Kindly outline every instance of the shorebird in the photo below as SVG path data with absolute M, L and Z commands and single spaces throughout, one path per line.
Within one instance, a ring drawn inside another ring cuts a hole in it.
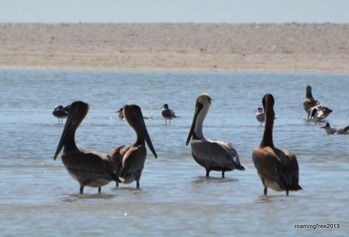
M 85 186 L 96 187 L 98 188 L 98 193 L 101 193 L 101 187 L 107 184 L 111 181 L 117 181 L 118 179 L 116 167 L 110 156 L 100 152 L 79 149 L 76 145 L 75 140 L 75 133 L 78 127 L 88 112 L 89 107 L 87 103 L 80 101 L 76 101 L 71 104 L 70 109 L 64 129 L 53 159 L 55 160 L 63 148 L 63 153 L 61 157 L 64 165 L 71 176 L 79 182 L 80 186 L 80 194 L 83 194 L 83 190 Z
M 208 94 L 204 93 L 197 97 L 194 115 L 191 127 L 186 142 L 186 146 L 191 141 L 192 156 L 197 163 L 202 166 L 206 169 L 206 176 L 209 177 L 210 170 L 218 171 L 222 171 L 222 178 L 225 178 L 225 171 L 231 171 L 235 169 L 241 170 L 245 170 L 245 167 L 241 165 L 238 154 L 232 144 L 224 141 L 218 140 L 209 140 L 204 137 L 202 129 L 204 120 L 208 112 L 211 102 L 211 98 Z
M 168 104 L 164 104 L 161 111 L 162 115 L 165 120 L 165 125 L 167 122 L 168 119 L 169 121 L 169 125 L 172 119 L 178 117 L 176 116 L 174 111 L 170 109 L 169 108 Z
M 264 121 L 264 113 L 263 108 L 259 107 L 255 110 L 256 116 L 256 118 L 258 122 L 260 122 L 261 127 Z
M 349 134 L 349 126 L 343 127 L 331 127 L 331 126 L 327 121 L 325 125 L 320 127 L 321 129 L 322 127 L 325 131 L 326 136 L 327 135 L 340 134 Z
M 285 149 L 280 150 L 274 146 L 272 137 L 273 131 L 273 126 L 275 113 L 273 108 L 274 104 L 274 97 L 270 94 L 266 94 L 263 98 L 262 102 L 265 113 L 265 127 L 263 137 L 259 146 L 253 150 L 252 159 L 264 187 L 264 195 L 267 195 L 267 189 L 270 188 L 276 191 L 286 191 L 286 195 L 288 196 L 289 191 L 295 191 L 303 189 L 298 183 L 299 181 L 299 167 L 295 154 Z
M 124 119 L 123 107 L 122 107 L 117 111 L 115 112 L 118 114 L 118 118 L 122 120 Z
M 70 105 L 69 107 L 69 105 L 64 107 L 61 105 L 59 105 L 55 107 L 52 113 L 54 117 L 58 118 L 58 123 L 61 124 L 63 123 L 63 119 L 65 119 L 68 115 Z
M 310 112 L 309 114 L 308 121 L 316 123 L 324 122 L 326 118 L 332 111 L 332 110 L 327 107 L 320 104 L 315 106 L 311 108 L 310 107 Z
M 137 188 L 140 188 L 140 180 L 144 165 L 147 153 L 145 141 L 156 159 L 157 155 L 147 130 L 143 117 L 142 112 L 140 107 L 136 105 L 125 105 L 123 108 L 125 119 L 134 130 L 137 136 L 136 141 L 132 144 L 128 146 L 122 145 L 113 149 L 111 156 L 116 165 L 119 176 L 119 180 L 116 183 L 117 187 L 119 182 L 127 184 L 136 181 Z
M 312 87 L 309 85 L 307 85 L 306 88 L 306 93 L 305 100 L 303 102 L 303 107 L 307 114 L 308 114 L 308 118 L 310 114 L 310 109 L 315 106 L 320 104 L 318 100 L 314 99 L 312 93 Z

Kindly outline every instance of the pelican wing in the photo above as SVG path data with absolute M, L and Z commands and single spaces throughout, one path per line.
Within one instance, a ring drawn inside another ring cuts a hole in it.
M 282 151 L 282 152 L 285 156 L 283 160 L 284 164 L 284 170 L 286 174 L 288 187 L 291 189 L 289 190 L 296 190 L 303 189 L 299 186 L 298 181 L 299 183 L 299 168 L 297 159 L 295 154 L 285 149 L 280 150 Z
M 116 180 L 117 178 L 116 172 L 116 168 L 114 164 L 111 160 L 109 156 L 106 154 L 93 151 L 81 150 L 76 150 L 68 153 L 67 154 L 63 153 L 62 160 L 66 168 L 70 171 L 77 173 L 81 175 L 91 176 L 101 178 L 108 180 Z
M 146 149 L 144 145 L 141 145 L 137 146 L 129 146 L 122 159 L 122 165 L 120 168 L 119 173 L 119 177 L 124 178 L 122 179 L 126 180 L 132 177 L 134 178 L 138 175 L 141 175 L 142 169 L 143 171 L 144 164 L 146 157 Z
M 191 144 L 193 156 L 199 164 L 205 167 L 211 167 L 211 169 L 226 169 L 224 168 L 232 169 L 237 168 L 241 166 L 238 155 L 236 151 L 231 144 L 221 141 L 196 140 L 192 140 Z
M 286 179 L 284 175 L 283 168 L 282 164 L 271 148 L 265 147 L 267 148 L 256 148 L 253 150 L 252 159 L 257 171 L 263 181 L 264 180 L 266 179 L 275 182 L 284 187 L 286 187 Z

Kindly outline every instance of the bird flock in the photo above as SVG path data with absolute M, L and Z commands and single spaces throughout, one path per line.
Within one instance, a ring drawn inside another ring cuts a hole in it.
M 125 105 L 117 111 L 119 119 L 125 119 L 136 134 L 136 140 L 128 145 L 122 145 L 112 148 L 111 153 L 107 153 L 77 148 L 75 140 L 75 132 L 88 112 L 89 106 L 85 101 L 75 101 L 70 105 L 64 107 L 60 105 L 54 109 L 53 114 L 62 123 L 62 118 L 67 118 L 63 131 L 53 158 L 56 159 L 63 149 L 61 159 L 68 172 L 80 184 L 80 194 L 83 194 L 85 186 L 98 188 L 98 193 L 102 192 L 101 187 L 115 180 L 117 188 L 120 183 L 127 184 L 136 181 L 136 188 L 140 188 L 140 181 L 145 162 L 148 148 L 156 159 L 157 154 L 145 124 L 141 108 L 137 104 Z M 259 107 L 256 111 L 256 119 L 261 125 L 265 123 L 264 132 L 259 146 L 252 150 L 252 160 L 263 185 L 263 194 L 267 195 L 269 188 L 275 191 L 285 191 L 286 195 L 291 191 L 297 191 L 303 189 L 299 184 L 299 165 L 295 154 L 287 149 L 279 149 L 274 146 L 273 139 L 273 124 L 276 119 L 274 109 L 275 100 L 272 94 L 265 94 L 262 99 L 263 108 Z M 211 97 L 206 93 L 201 93 L 196 99 L 192 123 L 185 144 L 191 146 L 191 151 L 194 161 L 205 169 L 208 178 L 211 171 L 220 171 L 223 179 L 227 171 L 237 170 L 244 171 L 245 167 L 240 161 L 238 153 L 231 143 L 226 141 L 206 139 L 203 132 L 203 124 L 212 102 Z M 349 126 L 342 128 L 333 128 L 324 120 L 332 111 L 313 98 L 311 86 L 307 86 L 305 99 L 303 105 L 307 115 L 307 121 L 316 123 L 326 123 L 321 128 L 325 129 L 326 134 L 349 134 Z M 179 118 L 165 103 L 160 111 L 165 120 L 165 124 L 169 123 L 174 118 Z

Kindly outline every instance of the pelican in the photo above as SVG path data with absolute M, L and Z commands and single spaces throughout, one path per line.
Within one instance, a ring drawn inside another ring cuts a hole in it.
M 145 143 L 145 141 L 156 159 L 157 155 L 147 130 L 143 117 L 142 112 L 140 107 L 136 105 L 125 105 L 123 108 L 125 118 L 129 124 L 135 131 L 137 137 L 135 142 L 131 145 L 127 146 L 122 145 L 118 147 L 113 149 L 111 156 L 115 163 L 118 171 L 119 179 L 116 183 L 117 187 L 120 180 L 120 182 L 127 184 L 136 181 L 137 188 L 140 189 L 140 180 L 146 157 L 147 153 Z
M 115 112 L 118 114 L 118 118 L 122 120 L 124 119 L 123 107 L 122 107 L 117 111 Z
M 327 135 L 340 134 L 349 134 L 349 126 L 343 127 L 345 128 L 341 127 L 331 127 L 331 126 L 327 121 L 325 125 L 320 127 L 321 129 L 322 127 L 325 131 L 326 136 Z
M 272 137 L 274 117 L 275 116 L 273 108 L 274 104 L 274 97 L 270 94 L 266 94 L 262 101 L 265 113 L 265 127 L 263 137 L 259 147 L 254 149 L 252 155 L 252 159 L 263 184 L 264 188 L 264 195 L 267 195 L 267 189 L 270 188 L 276 191 L 286 191 L 286 195 L 288 196 L 289 191 L 295 191 L 303 189 L 298 183 L 299 179 L 299 169 L 297 160 L 295 154 L 285 149 L 281 150 L 274 146 Z
M 256 118 L 258 122 L 260 122 L 261 127 L 264 121 L 264 112 L 262 108 L 260 107 L 258 107 L 255 111 L 256 115 Z
M 310 107 L 308 121 L 317 123 L 324 122 L 326 118 L 332 111 L 332 110 L 327 107 L 320 104 L 315 106 L 311 108 Z
M 196 106 L 192 123 L 191 128 L 186 141 L 187 146 L 190 140 L 191 140 L 192 155 L 195 161 L 206 169 L 206 176 L 209 177 L 210 170 L 218 171 L 222 171 L 222 178 L 226 177 L 225 176 L 225 171 L 230 171 L 236 169 L 241 170 L 245 170 L 245 167 L 241 165 L 237 151 L 234 148 L 231 143 L 219 140 L 209 140 L 204 137 L 202 129 L 203 122 L 208 112 L 211 102 L 211 98 L 208 94 L 204 93 L 198 96 L 196 102 Z
M 67 116 L 69 111 L 69 107 L 71 106 L 67 106 L 63 107 L 62 105 L 59 105 L 55 107 L 52 113 L 54 117 L 58 118 L 58 122 L 59 124 L 63 123 L 63 118 L 64 120 Z
M 76 101 L 71 104 L 69 113 L 63 132 L 53 159 L 55 160 L 63 148 L 63 153 L 61 157 L 63 163 L 71 176 L 79 182 L 80 186 L 80 194 L 83 194 L 83 190 L 85 186 L 96 187 L 98 188 L 98 193 L 101 193 L 101 187 L 107 184 L 111 181 L 118 181 L 115 165 L 110 156 L 100 152 L 84 150 L 77 148 L 75 141 L 75 133 L 78 127 L 86 115 L 89 107 L 87 103 L 80 101 Z
M 312 93 L 312 87 L 309 85 L 307 85 L 306 88 L 306 96 L 304 101 L 303 102 L 303 107 L 304 109 L 308 115 L 309 118 L 310 113 L 310 109 L 315 106 L 320 104 L 318 100 L 314 99 Z
M 169 108 L 168 104 L 164 104 L 161 111 L 162 115 L 163 116 L 165 120 L 165 125 L 167 122 L 168 119 L 169 121 L 169 125 L 172 119 L 178 117 L 176 116 L 174 111 L 170 109 Z

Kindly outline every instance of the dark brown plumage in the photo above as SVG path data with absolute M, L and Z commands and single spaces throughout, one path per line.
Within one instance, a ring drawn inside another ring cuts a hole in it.
M 81 101 L 74 101 L 71 105 L 65 126 L 58 146 L 53 159 L 55 160 L 63 148 L 62 161 L 71 176 L 79 182 L 80 186 L 80 194 L 83 194 L 84 186 L 97 187 L 99 194 L 101 191 L 101 187 L 107 184 L 111 181 L 118 181 L 115 165 L 109 155 L 95 151 L 84 150 L 77 148 L 75 141 L 75 133 L 78 127 L 88 112 L 88 104 Z
M 122 145 L 113 149 L 111 156 L 116 165 L 119 176 L 120 182 L 125 183 L 130 183 L 136 180 L 137 188 L 141 187 L 139 183 L 144 166 L 145 161 L 147 153 L 145 143 L 146 143 L 152 152 L 155 158 L 158 158 L 147 130 L 140 107 L 136 105 L 125 105 L 123 108 L 125 118 L 129 124 L 134 130 L 137 136 L 136 141 L 132 144 L 128 146 Z M 119 182 L 117 181 L 117 187 Z
M 303 189 L 299 185 L 299 169 L 297 160 L 295 154 L 285 149 L 280 150 L 274 146 L 272 137 L 274 117 L 275 115 L 273 108 L 274 104 L 274 97 L 270 94 L 266 94 L 262 101 L 265 113 L 265 127 L 263 137 L 259 147 L 255 148 L 252 155 L 253 162 L 257 170 L 257 172 L 260 177 L 264 187 L 264 195 L 267 195 L 267 189 L 270 188 L 276 191 L 286 191 L 286 195 L 288 195 L 289 191 L 295 191 Z

